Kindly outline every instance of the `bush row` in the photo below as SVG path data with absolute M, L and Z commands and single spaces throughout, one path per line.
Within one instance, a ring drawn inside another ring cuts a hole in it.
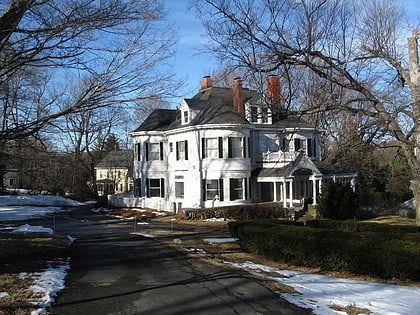
M 234 220 L 268 218 L 287 218 L 289 215 L 289 210 L 283 208 L 281 204 L 277 203 L 263 203 L 259 204 L 251 204 L 230 206 L 209 208 L 204 208 L 182 209 L 182 215 L 185 220 L 203 220 L 211 218 L 222 218 Z
M 386 279 L 402 279 L 420 280 L 420 232 L 407 228 L 407 232 L 400 233 L 403 228 L 396 228 L 395 232 L 389 233 L 393 227 L 389 225 L 388 230 L 378 224 L 361 223 L 359 227 L 354 226 L 360 224 L 353 222 L 347 222 L 347 227 L 343 222 L 327 221 L 311 222 L 305 226 L 292 222 L 286 222 L 278 220 L 256 220 L 252 221 L 244 221 L 230 222 L 229 227 L 233 237 L 238 238 L 246 251 L 258 253 L 270 259 L 298 266 L 318 267 L 326 271 L 346 271 L 354 274 L 365 275 Z

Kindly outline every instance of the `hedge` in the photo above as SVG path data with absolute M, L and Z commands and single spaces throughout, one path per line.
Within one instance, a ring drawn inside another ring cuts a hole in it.
M 386 279 L 403 279 L 420 280 L 420 230 L 416 227 L 398 227 L 364 223 L 336 221 L 327 221 L 309 222 L 305 225 L 294 222 L 275 220 L 254 220 L 252 221 L 244 221 L 230 222 L 229 226 L 232 236 L 238 238 L 246 251 L 258 253 L 269 259 L 298 266 L 313 267 L 318 267 L 325 271 L 346 271 L 354 274 L 363 275 Z
M 249 204 L 229 206 L 209 208 L 192 208 L 182 209 L 182 215 L 185 220 L 203 220 L 211 218 L 221 218 L 238 220 L 247 219 L 272 218 L 287 218 L 289 214 L 289 210 L 284 208 L 280 203 L 262 203 L 258 204 Z

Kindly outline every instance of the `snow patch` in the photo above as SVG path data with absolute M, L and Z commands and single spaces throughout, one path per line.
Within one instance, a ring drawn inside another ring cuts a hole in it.
M 51 306 L 54 301 L 59 291 L 65 288 L 64 284 L 66 275 L 69 268 L 69 257 L 66 261 L 62 262 L 50 262 L 47 268 L 42 272 L 34 274 L 34 284 L 28 288 L 35 294 L 39 295 L 36 301 L 30 302 L 35 306 L 39 307 L 36 311 L 32 311 L 30 315 L 37 315 L 45 313 L 47 307 Z
M 48 228 L 40 226 L 32 226 L 28 224 L 25 224 L 16 228 L 10 233 L 15 234 L 22 233 L 20 234 L 35 233 L 44 233 L 53 234 L 53 230 L 50 228 Z
M 233 242 L 237 241 L 239 239 L 233 238 L 206 238 L 205 237 L 204 242 L 211 244 L 217 244 Z

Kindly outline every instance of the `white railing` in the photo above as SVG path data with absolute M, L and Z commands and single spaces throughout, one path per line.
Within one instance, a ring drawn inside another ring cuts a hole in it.
M 301 152 L 285 152 L 281 151 L 273 152 L 268 151 L 262 153 L 262 162 L 289 162 L 293 161 L 297 158 L 300 153 Z

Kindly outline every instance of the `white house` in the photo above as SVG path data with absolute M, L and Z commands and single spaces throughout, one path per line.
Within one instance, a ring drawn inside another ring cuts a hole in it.
M 177 211 L 179 208 L 208 207 L 263 202 L 281 202 L 286 207 L 293 207 L 305 198 L 317 201 L 315 197 L 320 191 L 321 185 L 327 181 L 345 181 L 354 183 L 356 173 L 321 162 L 320 139 L 323 133 L 283 108 L 280 91 L 280 82 L 278 76 L 269 76 L 268 81 L 268 89 L 265 94 L 243 88 L 241 79 L 235 79 L 232 88 L 213 87 L 210 77 L 203 77 L 200 91 L 190 99 L 184 99 L 176 110 L 157 109 L 131 134 L 134 145 L 134 195 L 144 207 Z

